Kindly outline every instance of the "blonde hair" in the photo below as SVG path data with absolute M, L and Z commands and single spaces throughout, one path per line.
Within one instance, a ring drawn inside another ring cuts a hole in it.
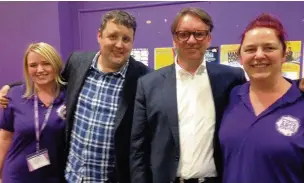
M 62 80 L 61 72 L 63 67 L 63 62 L 59 54 L 56 50 L 55 48 L 48 44 L 43 42 L 39 42 L 37 43 L 33 43 L 28 46 L 25 52 L 23 60 L 23 65 L 24 77 L 26 88 L 25 92 L 23 95 L 24 98 L 29 98 L 33 96 L 34 92 L 34 87 L 33 82 L 30 78 L 28 70 L 28 55 L 30 52 L 34 52 L 40 55 L 46 59 L 52 66 L 55 71 L 56 75 L 55 79 L 57 91 L 58 93 L 61 85 L 65 85 L 67 83 Z

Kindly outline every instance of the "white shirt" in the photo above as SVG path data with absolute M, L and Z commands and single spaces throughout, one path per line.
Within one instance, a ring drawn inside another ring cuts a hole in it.
M 177 173 L 177 177 L 181 177 L 185 179 L 196 178 L 213 177 L 217 177 L 213 155 L 214 150 L 213 147 L 213 139 L 215 127 L 215 110 L 212 92 L 208 75 L 205 60 L 202 63 L 194 74 L 192 74 L 181 68 L 175 60 L 176 70 L 177 103 L 178 112 L 179 126 L 180 154 L 180 159 Z

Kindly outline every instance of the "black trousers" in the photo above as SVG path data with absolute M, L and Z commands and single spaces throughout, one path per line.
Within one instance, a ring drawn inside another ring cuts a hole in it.
M 200 183 L 199 179 L 194 179 L 196 178 L 190 179 L 184 179 L 181 181 L 180 178 L 176 178 L 174 182 L 175 183 L 183 183 L 181 182 L 185 183 Z M 209 177 L 211 178 L 205 178 L 205 180 L 201 183 L 220 183 L 220 180 L 218 178 L 214 177 Z

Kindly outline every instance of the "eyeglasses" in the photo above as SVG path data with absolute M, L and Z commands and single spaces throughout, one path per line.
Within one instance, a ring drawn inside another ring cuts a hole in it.
M 176 31 L 175 34 L 178 40 L 181 41 L 187 41 L 190 37 L 192 34 L 196 40 L 199 41 L 203 41 L 209 34 L 209 30 L 200 30 L 198 31 L 191 32 L 189 31 Z

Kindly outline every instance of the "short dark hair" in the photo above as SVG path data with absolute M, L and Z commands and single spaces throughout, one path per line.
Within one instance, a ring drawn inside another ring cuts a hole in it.
M 211 33 L 214 27 L 212 19 L 210 15 L 206 12 L 200 8 L 194 7 L 186 7 L 188 8 L 184 8 L 179 12 L 178 12 L 171 26 L 171 31 L 172 35 L 174 35 L 179 21 L 182 17 L 189 14 L 192 15 L 199 17 L 205 24 L 209 26 L 209 30 Z
M 106 13 L 102 18 L 100 26 L 100 32 L 102 32 L 105 28 L 108 21 L 112 21 L 117 24 L 122 25 L 128 28 L 132 28 L 134 32 L 134 36 L 135 34 L 137 25 L 135 17 L 127 12 L 122 10 L 114 10 Z

